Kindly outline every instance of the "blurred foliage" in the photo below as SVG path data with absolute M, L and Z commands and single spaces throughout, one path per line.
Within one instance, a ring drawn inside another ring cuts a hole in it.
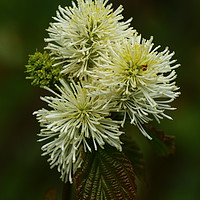
M 123 152 L 127 157 L 131 163 L 133 167 L 136 178 L 140 181 L 144 183 L 145 181 L 145 166 L 143 153 L 142 153 L 140 148 L 138 144 L 131 138 L 133 137 L 128 136 L 128 134 L 125 134 L 120 137 L 123 144 Z M 132 134 L 133 133 L 129 131 L 129 134 Z
M 175 152 L 175 138 L 176 137 L 172 136 L 165 135 L 165 132 L 161 130 L 159 130 L 149 125 L 151 124 L 149 123 L 146 128 L 149 135 L 151 136 L 152 140 L 149 140 L 149 144 L 150 143 L 152 147 L 158 155 L 162 156 L 166 156 L 173 155 Z
M 47 35 L 46 29 L 54 16 L 58 5 L 69 5 L 71 1 L 63 0 L 33 0 L 26 1 L 24 0 L 15 0 L 3 1 L 0 1 L 0 89 L 1 93 L 0 98 L 0 124 L 1 128 L 0 139 L 0 155 L 1 159 L 0 172 L 0 199 L 11 200 L 39 200 L 48 199 L 48 192 L 53 191 L 54 198 L 61 199 L 62 184 L 56 169 L 50 170 L 46 158 L 42 158 L 40 149 L 41 145 L 36 142 L 38 138 L 36 134 L 39 132 L 39 127 L 31 113 L 43 106 L 39 98 L 45 92 L 41 89 L 37 88 L 31 86 L 29 81 L 25 80 L 24 70 L 28 60 L 28 55 L 34 53 L 36 49 L 43 52 L 43 47 L 46 45 L 43 40 Z M 175 112 L 168 112 L 174 119 L 173 121 L 163 120 L 157 127 L 165 131 L 166 135 L 175 135 L 176 149 L 175 155 L 166 158 L 156 157 L 146 139 L 131 126 L 127 126 L 127 131 L 133 132 L 133 137 L 139 141 L 144 152 L 147 171 L 147 183 L 142 185 L 139 189 L 138 200 L 200 200 L 199 189 L 200 165 L 200 159 L 199 155 L 200 147 L 199 143 L 200 137 L 198 133 L 200 90 L 199 78 L 200 68 L 200 29 L 199 25 L 200 13 L 200 1 L 196 0 L 176 0 L 161 1 L 157 0 L 110 0 L 114 5 L 115 9 L 118 5 L 123 4 L 125 9 L 123 13 L 126 19 L 133 17 L 133 25 L 143 37 L 148 39 L 153 34 L 155 45 L 162 45 L 161 49 L 168 45 L 170 50 L 176 52 L 175 57 L 182 66 L 177 70 L 178 76 L 177 83 L 181 88 L 182 95 L 172 105 L 178 108 Z

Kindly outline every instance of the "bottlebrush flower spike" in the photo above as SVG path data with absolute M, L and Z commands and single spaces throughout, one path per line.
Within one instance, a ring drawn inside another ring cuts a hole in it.
M 85 151 L 91 151 L 92 147 L 88 145 L 87 139 L 92 139 L 94 148 L 96 151 L 99 147 L 103 148 L 104 144 L 107 143 L 121 151 L 121 143 L 119 137 L 122 133 L 119 129 L 121 123 L 108 118 L 110 109 L 107 104 L 107 100 L 99 97 L 89 97 L 87 94 L 87 89 L 83 88 L 80 84 L 76 84 L 73 82 L 69 85 L 63 80 L 61 80 L 62 87 L 57 87 L 60 93 L 56 93 L 50 89 L 45 88 L 54 93 L 55 97 L 42 97 L 41 99 L 48 103 L 52 110 L 42 109 L 33 113 L 36 114 L 42 128 L 39 136 L 43 138 L 38 141 L 48 140 L 52 140 L 43 146 L 41 150 L 45 151 L 43 155 L 50 155 L 49 161 L 52 167 L 58 166 L 58 169 L 61 173 L 61 178 L 66 182 L 68 179 L 72 183 L 72 177 L 82 162 L 80 155 L 82 149 Z
M 109 46 L 110 54 L 103 57 L 108 63 L 104 65 L 96 71 L 96 77 L 98 77 L 99 85 L 101 82 L 108 94 L 110 90 L 110 96 L 117 105 L 115 111 L 124 113 L 124 122 L 125 122 L 127 114 L 131 120 L 131 123 L 139 127 L 142 133 L 149 138 L 150 137 L 143 128 L 142 124 L 152 120 L 151 115 L 159 122 L 163 117 L 171 118 L 163 112 L 166 110 L 174 110 L 170 107 L 169 103 L 179 96 L 178 88 L 175 84 L 176 73 L 174 69 L 180 66 L 177 64 L 173 64 L 177 61 L 172 59 L 173 53 L 169 52 L 168 48 L 158 53 L 157 50 L 160 46 L 153 49 L 152 37 L 148 40 L 142 39 L 141 35 L 134 34 L 132 38 L 123 40 L 122 42 L 118 42 Z
M 45 39 L 48 44 L 46 49 L 49 49 L 54 56 L 57 61 L 57 65 L 63 64 L 63 68 L 62 73 L 70 75 L 70 77 L 79 77 L 81 78 L 87 75 L 88 72 L 92 71 L 92 69 L 101 64 L 101 54 L 105 54 L 107 50 L 108 46 L 107 42 L 110 41 L 111 42 L 120 41 L 127 37 L 132 37 L 132 28 L 129 28 L 129 24 L 131 19 L 125 22 L 121 21 L 123 17 L 121 13 L 123 9 L 121 5 L 118 9 L 113 12 L 112 4 L 106 5 L 108 1 L 106 0 L 77 0 L 77 5 L 73 2 L 72 7 L 68 7 L 62 8 L 60 5 L 57 12 L 57 16 L 53 18 L 56 22 L 50 24 L 50 26 L 48 29 L 49 34 L 49 38 Z

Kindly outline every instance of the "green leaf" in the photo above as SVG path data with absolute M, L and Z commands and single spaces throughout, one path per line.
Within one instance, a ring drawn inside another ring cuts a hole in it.
M 124 153 L 118 151 L 114 148 L 109 146 L 110 145 L 105 145 L 105 150 L 99 148 L 98 151 L 94 151 L 91 153 L 86 153 L 85 156 L 84 161 L 81 168 L 77 173 L 75 177 L 76 180 L 77 194 L 79 200 L 135 200 L 136 188 L 135 180 L 135 176 L 132 165 Z
M 139 147 L 135 141 L 130 137 L 126 135 L 124 135 L 121 138 L 122 143 L 123 141 L 123 151 L 124 153 L 128 158 L 131 162 L 133 166 L 134 170 L 135 173 L 138 179 L 143 182 L 145 181 L 145 170 L 144 157 Z
M 152 138 L 152 140 L 150 142 L 153 147 L 158 154 L 158 155 L 163 156 L 167 156 L 171 154 L 174 154 L 175 150 L 175 147 L 174 136 L 171 136 L 165 135 L 164 131 L 160 130 L 157 129 L 151 126 L 148 126 L 147 129 L 149 130 L 148 133 Z

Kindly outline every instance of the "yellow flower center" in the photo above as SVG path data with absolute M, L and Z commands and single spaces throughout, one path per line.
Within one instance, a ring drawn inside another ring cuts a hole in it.
M 127 70 L 126 68 L 125 73 L 129 78 L 133 78 L 131 77 L 138 75 L 136 74 L 141 74 L 145 71 L 147 70 L 148 65 L 134 65 L 130 66 Z

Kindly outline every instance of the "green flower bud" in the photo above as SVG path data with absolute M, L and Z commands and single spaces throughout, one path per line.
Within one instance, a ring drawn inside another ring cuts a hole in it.
M 43 53 L 37 52 L 36 51 L 34 55 L 31 55 L 29 56 L 28 65 L 26 65 L 27 70 L 26 71 L 27 75 L 26 79 L 28 79 L 32 80 L 31 84 L 35 86 L 43 87 L 45 86 L 50 87 L 54 87 L 54 85 L 58 82 L 61 77 L 60 70 L 61 72 L 61 66 L 59 65 L 54 66 L 54 58 L 52 58 L 46 51 Z

